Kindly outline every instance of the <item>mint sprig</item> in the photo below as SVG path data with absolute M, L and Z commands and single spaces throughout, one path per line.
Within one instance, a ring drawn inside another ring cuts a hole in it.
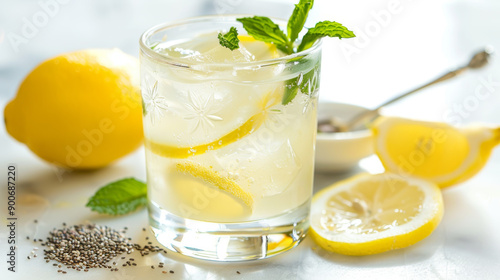
M 299 52 L 306 49 L 310 48 L 317 40 L 323 37 L 338 37 L 339 39 L 346 38 L 351 38 L 355 37 L 354 33 L 346 28 L 341 24 L 337 22 L 327 21 L 321 21 L 316 24 L 315 27 L 308 29 L 307 33 L 304 36 L 297 50 Z
M 86 206 L 99 213 L 114 215 L 121 215 L 126 214 L 146 205 L 147 203 L 147 185 L 143 182 L 137 180 L 133 178 L 126 178 L 111 183 L 99 189 L 89 200 Z
M 241 22 L 244 28 L 250 36 L 254 37 L 257 40 L 262 41 L 268 43 L 272 43 L 278 46 L 286 46 L 288 43 L 288 39 L 287 37 L 277 24 L 273 22 L 270 18 L 261 16 L 256 16 L 252 17 L 237 18 L 237 21 Z
M 268 17 L 260 16 L 237 18 L 237 21 L 241 22 L 248 34 L 257 40 L 276 45 L 277 48 L 287 54 L 291 54 L 295 52 L 299 52 L 309 48 L 319 39 L 325 37 L 351 38 L 355 37 L 354 33 L 338 22 L 326 21 L 318 22 L 315 27 L 309 29 L 302 39 L 299 45 L 295 43 L 298 38 L 300 33 L 303 29 L 309 13 L 313 6 L 315 0 L 301 0 L 296 4 L 287 24 L 287 35 L 280 29 L 279 25 L 275 23 Z M 228 45 L 225 41 L 221 40 L 221 34 L 219 33 L 219 39 L 222 46 L 227 47 L 233 50 L 239 48 L 238 44 Z M 228 33 L 237 38 L 237 31 L 231 32 L 233 26 Z
M 309 28 L 300 41 L 300 43 L 296 43 L 308 17 L 310 11 L 314 4 L 314 0 L 301 0 L 296 4 L 287 24 L 286 34 L 280 29 L 279 25 L 273 22 L 270 18 L 260 16 L 237 18 L 237 21 L 241 22 L 248 34 L 257 40 L 273 44 L 285 54 L 290 54 L 303 51 L 313 46 L 316 41 L 324 37 L 350 38 L 355 37 L 353 32 L 338 22 L 330 21 L 322 21 L 317 23 L 313 28 Z M 317 79 L 313 79 L 314 73 L 318 73 L 319 69 L 315 67 L 311 70 L 305 70 L 300 72 L 304 75 L 285 81 L 285 88 L 281 104 L 286 105 L 294 99 L 299 91 L 306 94 L 311 94 L 317 89 L 318 85 Z M 236 44 L 231 50 L 238 48 Z M 221 42 L 222 46 L 227 47 L 226 45 Z M 237 33 L 232 35 L 237 37 Z
M 237 30 L 235 27 L 231 27 L 229 31 L 225 34 L 219 33 L 218 35 L 219 43 L 223 46 L 230 49 L 231 50 L 237 49 L 239 46 L 239 42 Z
M 314 3 L 314 0 L 304 0 L 295 5 L 295 7 L 288 21 L 287 27 L 287 31 L 289 42 L 293 45 L 304 25 L 308 16 L 308 14 Z

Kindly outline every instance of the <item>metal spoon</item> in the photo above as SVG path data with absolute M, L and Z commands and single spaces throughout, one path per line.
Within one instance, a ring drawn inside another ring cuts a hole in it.
M 466 65 L 458 68 L 443 75 L 430 82 L 412 90 L 387 101 L 374 109 L 362 112 L 347 121 L 343 121 L 337 118 L 333 118 L 326 120 L 320 120 L 318 123 L 318 130 L 321 132 L 345 132 L 350 131 L 356 128 L 361 124 L 364 124 L 370 121 L 375 117 L 379 115 L 379 110 L 384 107 L 408 96 L 425 88 L 438 83 L 455 77 L 469 69 L 478 69 L 486 65 L 493 51 L 492 47 L 487 47 L 480 52 L 476 53 Z

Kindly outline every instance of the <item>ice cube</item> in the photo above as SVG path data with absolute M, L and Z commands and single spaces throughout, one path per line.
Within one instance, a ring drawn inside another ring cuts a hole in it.
M 298 174 L 302 166 L 301 162 L 289 140 L 285 138 L 274 138 L 272 145 L 254 141 L 252 135 L 244 140 L 240 140 L 237 144 L 230 148 L 226 149 L 221 149 L 217 154 L 217 160 L 222 169 L 231 174 L 237 175 L 237 183 L 249 189 L 252 194 L 259 197 L 265 197 L 279 194 L 286 190 L 293 182 Z

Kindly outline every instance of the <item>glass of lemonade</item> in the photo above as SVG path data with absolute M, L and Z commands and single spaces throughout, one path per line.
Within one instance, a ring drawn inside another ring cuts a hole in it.
M 309 226 L 308 217 L 313 184 L 314 152 L 317 119 L 316 113 L 321 55 L 320 41 L 305 51 L 286 56 L 274 45 L 255 40 L 247 35 L 235 16 L 207 16 L 156 26 L 144 33 L 140 41 L 141 73 L 150 224 L 159 242 L 171 250 L 193 257 L 212 260 L 235 261 L 266 258 L 294 247 L 304 238 Z M 218 32 L 227 32 L 232 25 L 238 28 L 240 48 L 233 51 L 219 45 Z M 286 22 L 275 20 L 280 24 L 286 29 Z

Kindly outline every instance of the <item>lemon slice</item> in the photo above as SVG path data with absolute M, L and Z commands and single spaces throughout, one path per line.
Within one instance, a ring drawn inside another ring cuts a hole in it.
M 252 195 L 244 190 L 237 184 L 229 178 L 222 176 L 216 171 L 198 164 L 194 163 L 187 162 L 185 163 L 180 163 L 176 164 L 176 170 L 182 173 L 187 174 L 200 179 L 204 181 L 205 184 L 211 187 L 214 187 L 225 192 L 233 197 L 238 199 L 245 205 L 252 210 L 253 204 L 253 199 Z M 188 185 L 183 187 L 188 188 Z
M 157 143 L 149 139 L 145 139 L 145 146 L 153 152 L 163 157 L 178 158 L 187 158 L 191 156 L 199 155 L 211 150 L 219 149 L 238 140 L 251 133 L 261 126 L 265 119 L 265 114 L 262 112 L 253 116 L 249 119 L 241 126 L 220 138 L 212 142 L 192 147 L 178 147 L 165 144 Z
M 252 36 L 246 35 L 238 35 L 238 39 L 240 40 L 240 45 L 250 53 L 251 53 L 255 61 L 264 60 L 278 58 L 281 56 L 279 51 L 276 46 L 276 45 L 255 40 Z
M 386 170 L 394 173 L 411 175 L 434 182 L 441 187 L 445 187 L 462 182 L 470 178 L 480 171 L 487 161 L 493 148 L 500 143 L 500 129 L 477 126 L 472 126 L 459 129 L 443 123 L 418 121 L 392 117 L 380 117 L 374 123 L 372 129 L 375 136 L 375 150 Z
M 313 198 L 311 213 L 311 234 L 314 240 L 322 247 L 327 250 L 346 255 L 370 255 L 409 246 L 421 240 L 430 235 L 440 222 L 443 215 L 443 203 L 440 190 L 435 184 L 415 178 L 403 177 L 390 173 L 373 175 L 367 174 L 358 175 L 344 181 L 339 182 L 317 193 Z
M 281 93 L 279 89 L 277 89 L 264 95 L 262 99 L 258 102 L 257 107 L 259 108 L 260 112 L 250 117 L 247 121 L 237 128 L 218 139 L 208 143 L 190 147 L 180 147 L 156 142 L 146 138 L 144 142 L 145 146 L 154 153 L 164 157 L 183 159 L 193 156 L 203 154 L 211 150 L 216 150 L 239 140 L 247 135 L 252 133 L 258 129 L 263 124 L 267 117 L 271 108 L 280 103 Z

